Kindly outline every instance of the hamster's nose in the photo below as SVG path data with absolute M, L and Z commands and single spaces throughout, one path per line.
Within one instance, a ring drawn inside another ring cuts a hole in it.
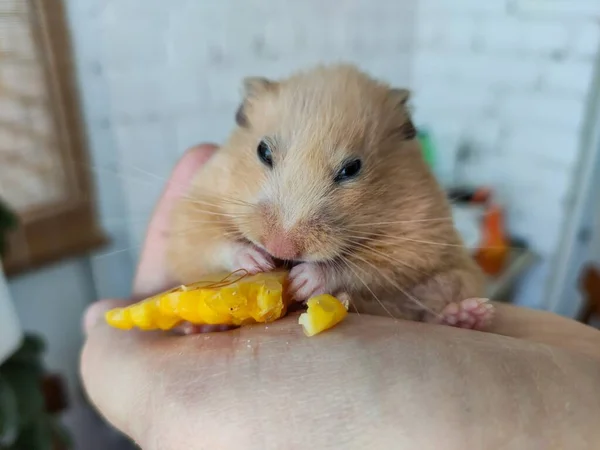
M 283 260 L 292 260 L 297 259 L 300 253 L 297 243 L 287 235 L 283 233 L 276 233 L 266 238 L 265 243 L 266 250 L 274 257 Z

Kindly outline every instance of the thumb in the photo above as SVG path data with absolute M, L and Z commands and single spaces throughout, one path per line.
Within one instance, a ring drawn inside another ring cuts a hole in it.
M 133 294 L 135 298 L 143 298 L 170 287 L 170 283 L 165 262 L 167 240 L 170 224 L 170 214 L 173 206 L 180 197 L 184 196 L 193 178 L 203 164 L 207 162 L 218 147 L 206 144 L 197 146 L 191 149 L 184 155 L 175 168 L 168 182 L 164 192 L 156 207 L 148 228 L 137 271 L 133 286 Z
M 114 308 L 126 306 L 128 302 L 124 300 L 116 299 L 107 299 L 98 301 L 90 305 L 85 312 L 83 318 L 83 330 L 86 335 L 96 326 L 104 322 L 104 316 L 106 312 Z

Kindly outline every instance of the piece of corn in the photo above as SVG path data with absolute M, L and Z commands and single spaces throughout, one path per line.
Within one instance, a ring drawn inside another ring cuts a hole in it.
M 275 271 L 251 276 L 236 276 L 237 272 L 221 276 L 214 275 L 202 281 L 170 290 L 123 308 L 117 308 L 107 312 L 105 318 L 108 324 L 119 329 L 131 329 L 135 327 L 144 330 L 169 330 L 185 321 L 198 325 L 241 325 L 255 323 L 271 322 L 285 316 L 287 303 L 284 293 L 286 285 L 287 272 Z
M 236 272 L 222 276 L 214 275 L 202 281 L 172 289 L 129 306 L 108 311 L 105 316 L 107 323 L 116 328 L 128 330 L 134 328 L 145 330 L 169 330 L 186 321 L 196 325 L 242 325 L 256 323 L 272 322 L 284 316 L 286 312 L 287 300 L 285 293 L 288 273 L 283 271 L 275 271 L 251 276 L 236 276 Z M 334 326 L 343 320 L 347 314 L 347 306 L 331 295 L 319 295 L 307 301 L 308 309 L 306 313 L 301 314 L 298 321 L 307 336 L 312 336 Z
M 333 327 L 343 320 L 348 313 L 347 306 L 331 295 L 318 295 L 308 300 L 307 304 L 308 308 L 306 312 L 300 315 L 298 322 L 301 325 L 306 336 L 313 336 L 325 330 Z

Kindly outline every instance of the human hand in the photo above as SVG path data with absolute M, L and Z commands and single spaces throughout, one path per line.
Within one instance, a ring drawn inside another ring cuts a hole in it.
M 600 389 L 600 364 L 592 358 L 546 345 L 491 334 L 384 318 L 352 315 L 339 326 L 314 338 L 305 338 L 294 316 L 270 324 L 251 326 L 227 332 L 177 337 L 163 333 L 113 330 L 103 323 L 103 313 L 120 302 L 105 300 L 92 305 L 85 318 L 87 338 L 82 356 L 81 371 L 87 394 L 105 418 L 147 450 L 238 448 L 250 449 L 363 448 L 496 448 L 502 445 L 512 448 L 539 448 L 548 442 L 567 449 L 575 435 L 590 448 L 600 440 L 596 425 L 600 410 L 600 402 L 590 392 Z M 201 146 L 187 153 L 178 165 L 151 221 L 134 286 L 135 298 L 144 297 L 171 286 L 164 265 L 164 244 L 169 208 L 176 197 L 183 195 L 192 176 L 214 151 L 214 146 Z M 537 319 L 501 307 L 498 332 L 526 337 L 527 324 Z

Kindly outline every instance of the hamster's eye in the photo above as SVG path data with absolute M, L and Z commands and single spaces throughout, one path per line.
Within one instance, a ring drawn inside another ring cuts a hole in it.
M 272 167 L 273 165 L 272 153 L 270 148 L 268 144 L 264 141 L 261 141 L 258 146 L 257 149 L 257 154 L 262 163 L 268 166 L 268 167 Z
M 360 159 L 356 159 L 346 163 L 342 168 L 337 174 L 335 178 L 335 182 L 342 182 L 353 178 L 357 176 L 360 172 L 362 164 Z

